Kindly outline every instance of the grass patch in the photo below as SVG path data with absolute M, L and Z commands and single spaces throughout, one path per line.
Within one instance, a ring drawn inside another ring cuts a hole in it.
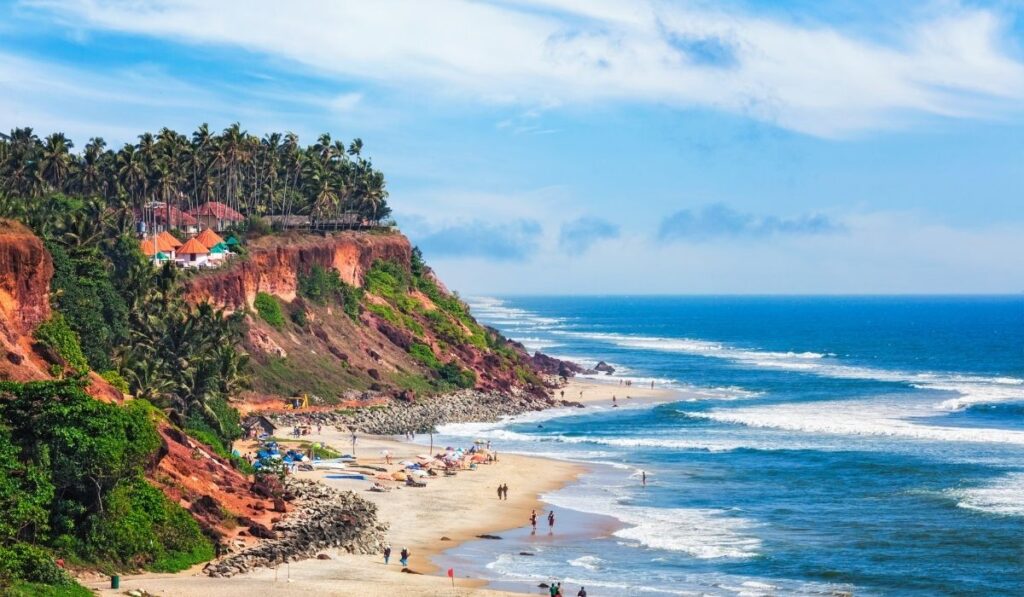
M 285 317 L 280 303 L 276 297 L 264 292 L 259 292 L 254 301 L 254 306 L 260 317 L 270 325 L 278 329 L 282 328 L 285 324 Z
M 53 350 L 73 369 L 80 372 L 88 371 L 89 366 L 81 347 L 78 335 L 73 331 L 61 313 L 54 313 L 51 318 L 38 326 L 34 333 L 35 340 L 41 344 Z
M 17 581 L 7 587 L 0 585 L 0 595 L 7 597 L 93 597 L 94 594 L 88 589 L 77 583 L 65 585 L 50 585 L 31 582 Z
M 304 394 L 313 394 L 322 398 L 329 404 L 336 404 L 342 392 L 349 389 L 360 390 L 369 390 L 370 381 L 354 372 L 345 364 L 339 361 L 332 355 L 323 355 L 301 354 L 295 351 L 286 358 L 269 357 L 264 363 L 255 365 L 252 383 L 255 390 L 262 392 L 284 396 L 300 396 Z

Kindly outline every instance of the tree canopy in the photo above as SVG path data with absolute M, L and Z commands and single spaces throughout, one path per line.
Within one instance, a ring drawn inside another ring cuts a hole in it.
M 0 190 L 15 197 L 39 197 L 56 192 L 85 197 L 98 197 L 111 207 L 140 207 L 150 202 L 158 202 L 187 211 L 207 201 L 220 201 L 248 216 L 277 215 L 308 215 L 316 219 L 351 213 L 374 222 L 390 215 L 384 176 L 363 153 L 363 142 L 357 138 L 347 144 L 324 133 L 312 145 L 302 146 L 294 133 L 269 133 L 261 137 L 251 135 L 236 122 L 217 135 L 204 123 L 188 136 L 165 127 L 156 133 L 140 133 L 137 143 L 127 143 L 118 149 L 108 148 L 105 141 L 97 136 L 88 140 L 80 153 L 73 153 L 74 143 L 59 131 L 41 139 L 31 128 L 12 129 L 9 140 L 0 140 Z

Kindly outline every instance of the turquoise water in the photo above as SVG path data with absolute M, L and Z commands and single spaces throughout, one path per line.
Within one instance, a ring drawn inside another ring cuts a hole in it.
M 620 529 L 598 540 L 579 532 L 531 537 L 527 528 L 505 532 L 506 541 L 468 543 L 447 556 L 499 587 L 526 588 L 557 578 L 574 593 L 583 583 L 591 595 L 684 594 L 739 595 L 828 595 L 841 590 L 860 595 L 1024 595 L 1024 297 L 710 298 L 542 298 L 471 299 L 475 316 L 532 348 L 592 365 L 601 358 L 618 368 L 615 377 L 679 388 L 681 400 L 656 406 L 547 413 L 497 425 L 458 425 L 443 430 L 453 442 L 483 435 L 503 449 L 591 463 L 595 468 L 577 484 L 544 497 L 568 521 L 598 515 L 617 518 Z M 651 477 L 645 489 L 635 475 L 642 469 Z

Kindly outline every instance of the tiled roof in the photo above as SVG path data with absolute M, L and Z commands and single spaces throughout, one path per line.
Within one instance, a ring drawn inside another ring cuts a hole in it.
M 208 254 L 209 250 L 195 238 L 191 238 L 180 248 L 176 251 L 179 255 L 202 254 Z
M 191 211 L 191 215 L 199 217 L 199 216 L 214 217 L 220 220 L 239 221 L 245 220 L 243 215 L 228 206 L 220 202 L 214 201 L 210 201 Z
M 170 245 L 175 249 L 183 245 L 183 243 L 167 231 L 163 231 L 159 233 L 158 238 L 166 242 Z
M 171 252 L 175 250 L 175 247 L 166 240 L 158 236 L 150 236 L 139 242 L 143 253 L 147 256 L 152 256 L 159 252 Z
M 216 245 L 225 241 L 222 238 L 210 229 L 206 228 L 194 237 L 207 248 L 211 248 Z

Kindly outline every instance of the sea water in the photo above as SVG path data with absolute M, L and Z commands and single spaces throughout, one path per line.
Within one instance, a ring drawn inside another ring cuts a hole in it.
M 678 400 L 653 406 L 632 405 L 623 386 L 619 408 L 597 407 L 538 413 L 500 424 L 447 426 L 443 431 L 451 443 L 484 436 L 503 450 L 589 463 L 592 471 L 573 484 L 543 497 L 561 520 L 550 536 L 542 521 L 537 535 L 527 527 L 505 531 L 503 541 L 472 541 L 442 556 L 459 564 L 460 573 L 483 577 L 496 587 L 536 591 L 539 583 L 561 580 L 571 596 L 584 584 L 590 595 L 1024 595 L 1024 296 L 1006 297 L 834 297 L 480 298 L 469 301 L 476 317 L 530 348 L 592 366 L 601 359 L 617 368 L 605 381 L 677 388 Z M 587 518 L 605 533 L 586 533 Z M 648 486 L 640 484 L 639 470 L 648 473 Z

